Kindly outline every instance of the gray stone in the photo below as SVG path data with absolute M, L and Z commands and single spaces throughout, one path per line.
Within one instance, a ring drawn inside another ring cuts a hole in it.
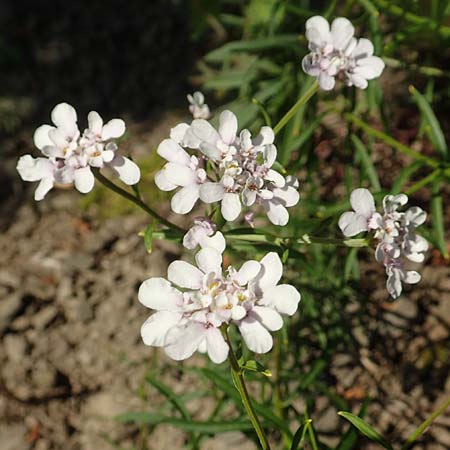
M 25 426 L 21 424 L 9 424 L 7 425 L 2 425 L 0 429 L 0 444 L 2 450 L 29 450 L 31 447 L 27 440 L 27 430 Z
M 14 292 L 0 300 L 0 334 L 2 334 L 9 326 L 14 315 L 18 312 L 21 307 L 22 303 L 22 294 L 19 292 Z
M 26 339 L 21 335 L 17 334 L 7 334 L 3 340 L 5 352 L 10 361 L 17 362 L 21 361 L 25 354 L 27 345 Z

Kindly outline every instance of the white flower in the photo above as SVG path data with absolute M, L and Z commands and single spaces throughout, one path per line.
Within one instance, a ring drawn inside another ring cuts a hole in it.
M 367 87 L 367 81 L 380 76 L 384 68 L 384 62 L 379 58 L 373 55 L 373 46 L 368 39 L 354 39 L 354 27 L 347 18 L 337 18 L 332 22 L 331 27 L 326 19 L 320 16 L 314 16 L 306 21 L 306 37 L 309 42 L 308 46 L 311 52 L 303 58 L 302 63 L 303 70 L 308 74 L 317 78 L 321 89 L 330 90 L 334 88 L 336 76 L 342 76 L 347 85 L 354 85 L 363 89 Z
M 378 242 L 375 253 L 375 258 L 385 266 L 387 277 L 387 289 L 392 298 L 397 298 L 402 293 L 402 282 L 414 284 L 420 281 L 420 275 L 417 271 L 405 270 L 404 265 L 404 258 L 417 262 L 423 262 L 428 248 L 428 242 L 422 237 L 416 234 L 415 229 L 426 221 L 426 214 L 421 208 L 411 207 L 405 213 L 398 210 L 407 204 L 408 198 L 405 194 L 388 195 L 383 198 L 383 214 L 377 214 L 373 197 L 367 189 L 356 189 L 351 193 L 350 201 L 354 211 L 342 214 L 339 220 L 339 226 L 345 236 L 353 236 L 363 231 L 374 231 L 374 237 Z
M 189 109 L 194 119 L 210 119 L 211 115 L 209 107 L 204 101 L 204 96 L 201 92 L 197 91 L 192 94 L 193 95 L 187 94 L 187 98 L 190 104 Z
M 222 253 L 225 249 L 226 245 L 225 239 L 222 233 L 218 231 L 216 232 L 215 224 L 209 218 L 196 218 L 194 221 L 194 225 L 188 230 L 183 239 L 183 246 L 191 250 L 199 246 L 202 248 L 211 247 Z
M 104 125 L 100 116 L 95 112 L 89 113 L 88 118 L 89 126 L 81 137 L 78 128 L 76 111 L 72 106 L 66 103 L 61 103 L 54 108 L 51 114 L 51 119 L 55 126 L 47 125 L 40 126 L 34 133 L 34 143 L 46 158 L 33 159 L 30 155 L 26 155 L 19 160 L 17 168 L 22 178 L 26 181 L 41 181 L 35 195 L 35 200 L 42 200 L 47 192 L 52 188 L 55 182 L 62 184 L 74 184 L 76 189 L 82 193 L 90 192 L 94 185 L 94 176 L 90 167 L 102 168 L 107 166 L 112 168 L 122 181 L 128 184 L 136 184 L 140 178 L 140 172 L 138 166 L 127 158 L 114 154 L 118 146 L 110 140 L 122 136 L 125 130 L 125 123 L 120 119 L 113 119 Z
M 277 254 L 271 252 L 260 261 L 246 261 L 238 271 L 231 267 L 222 273 L 222 258 L 220 252 L 207 246 L 196 254 L 196 267 L 184 261 L 174 261 L 168 268 L 168 281 L 162 278 L 150 278 L 143 283 L 139 290 L 139 299 L 142 304 L 156 311 L 144 324 L 140 330 L 145 345 L 162 346 L 169 357 L 180 361 L 189 357 L 196 351 L 207 352 L 212 361 L 219 363 L 224 361 L 228 354 L 228 346 L 221 335 L 220 327 L 232 323 L 237 325 L 249 349 L 258 353 L 265 353 L 271 349 L 273 341 L 269 331 L 279 330 L 283 323 L 280 314 L 292 315 L 296 312 L 300 298 L 299 292 L 291 285 L 278 285 L 282 272 L 282 264 Z
M 376 213 L 374 199 L 371 193 L 367 189 L 359 188 L 353 191 L 350 196 L 350 203 L 354 211 L 342 213 L 338 225 L 345 236 L 350 237 L 371 229 L 376 229 L 379 225 L 381 218 L 380 214 Z

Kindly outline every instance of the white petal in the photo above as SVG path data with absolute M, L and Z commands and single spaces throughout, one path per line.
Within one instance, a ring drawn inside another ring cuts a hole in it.
M 354 211 L 359 214 L 369 219 L 375 211 L 375 206 L 374 199 L 371 193 L 367 189 L 361 188 L 353 190 L 350 196 L 350 203 Z
M 416 227 L 421 225 L 425 222 L 427 215 L 425 211 L 424 211 L 419 207 L 410 207 L 405 213 L 405 220 L 410 223 L 411 223 Z
M 371 80 L 380 76 L 384 69 L 385 64 L 381 58 L 375 56 L 371 56 L 363 59 L 358 60 L 357 66 L 352 70 L 355 75 L 363 77 L 368 80 Z
M 200 198 L 203 202 L 208 203 L 213 203 L 222 200 L 225 192 L 223 185 L 221 183 L 209 182 L 203 184 L 200 188 Z
M 339 220 L 338 225 L 344 235 L 348 237 L 354 236 L 364 231 L 368 231 L 368 223 L 367 218 L 359 214 L 349 211 L 351 212 L 346 212 L 341 215 Z
M 178 186 L 186 186 L 190 185 L 195 184 L 196 180 L 196 174 L 191 168 L 184 165 L 173 162 L 168 162 L 164 167 L 166 177 L 169 182 Z
M 285 183 L 285 179 L 281 174 L 274 170 L 270 169 L 267 173 L 265 179 L 272 182 L 276 187 L 280 188 L 284 187 Z
M 159 311 L 148 318 L 141 327 L 140 333 L 145 345 L 159 347 L 164 345 L 167 332 L 173 327 L 178 324 L 182 316 L 181 314 L 168 311 Z
M 180 123 L 170 130 L 170 138 L 179 144 L 183 142 L 185 134 L 189 128 L 189 125 L 185 123 Z
M 77 115 L 75 109 L 70 105 L 66 103 L 61 103 L 56 105 L 51 114 L 51 118 L 53 123 L 58 127 L 63 128 L 67 130 L 72 130 L 76 129 Z
M 88 193 L 93 189 L 95 180 L 94 176 L 92 173 L 91 168 L 88 166 L 74 170 L 74 183 L 77 190 L 82 193 Z
M 19 174 L 24 181 L 38 181 L 44 178 L 49 177 L 53 173 L 54 167 L 52 163 L 46 158 L 34 158 L 30 155 L 24 155 L 19 158 L 16 168 Z
M 274 198 L 281 201 L 282 204 L 286 207 L 291 207 L 296 205 L 300 201 L 300 196 L 298 190 L 291 186 L 286 186 L 282 189 L 278 189 L 278 188 L 273 190 Z
M 210 236 L 203 235 L 199 240 L 199 244 L 202 248 L 209 247 L 213 248 L 220 252 L 221 253 L 223 253 L 226 247 L 226 241 L 224 236 L 221 232 L 217 232 L 212 236 L 208 237 Z
M 289 220 L 289 214 L 287 210 L 280 201 L 276 200 L 277 199 L 274 199 L 264 202 L 264 206 L 266 210 L 269 220 L 275 225 L 283 226 L 287 224 Z
M 354 27 L 348 19 L 344 18 L 336 18 L 331 25 L 331 29 L 332 41 L 334 48 L 340 50 L 344 50 L 350 42 L 354 34 Z
M 195 258 L 198 268 L 203 271 L 206 275 L 213 273 L 217 275 L 222 273 L 222 256 L 220 252 L 215 249 L 208 247 L 202 249 L 196 254 Z
M 182 288 L 197 289 L 201 288 L 204 276 L 204 274 L 196 267 L 184 261 L 175 261 L 170 264 L 168 268 L 168 279 L 174 284 Z
M 217 328 L 212 327 L 206 330 L 206 335 L 207 351 L 208 355 L 213 362 L 219 364 L 226 360 L 228 353 L 229 349 L 228 345 L 225 341 L 221 333 Z
M 109 139 L 121 137 L 125 132 L 126 127 L 125 122 L 121 119 L 116 119 L 111 120 L 104 125 L 102 130 L 101 137 L 104 141 Z
M 250 317 L 248 317 L 240 322 L 239 327 L 240 332 L 248 348 L 252 351 L 256 353 L 266 353 L 271 350 L 273 345 L 273 341 L 272 337 L 265 327 L 261 323 L 255 319 Z
M 401 294 L 402 290 L 401 275 L 399 270 L 398 269 L 394 269 L 388 274 L 388 278 L 386 283 L 386 287 L 389 293 L 394 299 L 398 298 Z
M 418 272 L 414 271 L 407 271 L 405 274 L 404 279 L 403 281 L 408 284 L 415 284 L 419 282 L 421 278 L 421 276 Z
M 186 145 L 192 148 L 197 148 L 201 142 L 205 142 L 214 145 L 219 138 L 219 134 L 209 122 L 203 119 L 197 119 L 192 122 L 190 127 L 187 131 L 184 138 Z
M 318 46 L 325 44 L 331 41 L 330 29 L 328 21 L 324 17 L 320 16 L 313 16 L 306 21 L 306 36 L 308 40 Z
M 139 167 L 134 162 L 127 158 L 117 154 L 109 164 L 112 169 L 116 172 L 118 176 L 121 181 L 128 185 L 133 185 L 138 183 L 141 175 Z
M 178 186 L 170 182 L 169 181 L 166 176 L 166 171 L 163 167 L 163 169 L 159 171 L 155 174 L 154 181 L 158 188 L 163 191 L 171 191 L 177 188 Z
M 172 197 L 171 204 L 171 208 L 175 213 L 180 214 L 186 214 L 190 212 L 194 206 L 199 197 L 199 185 L 194 184 L 192 185 L 186 186 L 181 189 Z
M 277 150 L 275 146 L 275 145 L 270 144 L 272 145 L 266 145 L 264 148 L 264 159 L 266 162 L 267 166 L 271 167 L 274 163 L 276 159 L 277 155 Z
M 138 296 L 140 303 L 149 308 L 162 311 L 167 310 L 176 311 L 184 301 L 181 292 L 172 286 L 171 283 L 163 278 L 157 277 L 146 279 L 139 287 Z
M 235 278 L 239 285 L 244 286 L 251 280 L 256 277 L 261 270 L 261 265 L 258 261 L 250 260 L 244 263 L 241 267 L 239 271 L 236 273 Z
M 35 191 L 34 195 L 34 199 L 37 201 L 44 199 L 45 195 L 53 188 L 54 184 L 54 180 L 53 176 L 50 177 L 42 178 L 38 186 Z
M 220 115 L 219 120 L 219 133 L 222 139 L 227 145 L 231 145 L 235 140 L 238 127 L 237 119 L 234 113 L 228 110 L 224 110 Z
M 100 115 L 95 111 L 91 111 L 88 115 L 88 126 L 89 130 L 96 134 L 98 136 L 100 136 L 102 132 L 103 125 L 103 121 Z
M 276 252 L 270 252 L 261 259 L 260 263 L 261 267 L 261 271 L 258 276 L 256 280 L 259 287 L 262 291 L 273 288 L 277 285 L 280 280 L 282 276 L 283 268 L 281 260 Z
M 206 330 L 202 324 L 198 323 L 190 323 L 183 327 L 177 326 L 170 329 L 166 335 L 165 339 L 166 343 L 164 348 L 167 355 L 175 360 L 183 360 L 189 358 L 199 347 L 205 338 Z
M 260 131 L 260 132 L 253 141 L 254 146 L 255 145 L 261 145 L 268 146 L 274 142 L 275 137 L 274 132 L 272 128 L 268 126 L 263 126 Z
M 299 302 L 301 297 L 297 289 L 291 285 L 285 284 L 281 284 L 264 292 L 262 301 L 266 304 L 274 306 L 277 311 L 283 314 L 292 315 L 297 311 Z
M 374 49 L 372 42 L 369 40 L 364 38 L 360 38 L 357 44 L 352 53 L 352 56 L 358 58 L 358 57 L 363 58 L 365 58 L 373 55 Z
M 35 132 L 33 138 L 35 146 L 40 150 L 46 146 L 53 146 L 53 143 L 49 136 L 49 131 L 55 128 L 49 125 L 43 125 L 39 127 L 38 127 Z
M 159 145 L 157 149 L 157 153 L 163 158 L 170 162 L 178 163 L 184 165 L 188 165 L 190 162 L 190 158 L 188 153 L 179 145 L 175 141 L 171 139 L 164 139 Z
M 251 316 L 256 318 L 260 322 L 270 331 L 276 331 L 282 328 L 283 324 L 282 318 L 278 312 L 273 309 L 269 307 L 259 306 L 254 306 L 250 313 Z
M 217 147 L 215 144 L 213 144 L 205 142 L 200 142 L 199 147 L 200 151 L 208 158 L 214 161 L 220 161 L 222 157 L 222 153 Z
M 241 204 L 239 194 L 233 193 L 225 193 L 222 200 L 221 207 L 221 213 L 225 220 L 230 221 L 234 221 L 239 215 L 241 211 Z
M 326 91 L 332 90 L 334 88 L 335 84 L 335 77 L 331 76 L 324 72 L 320 72 L 318 79 L 319 84 L 321 88 L 322 89 Z

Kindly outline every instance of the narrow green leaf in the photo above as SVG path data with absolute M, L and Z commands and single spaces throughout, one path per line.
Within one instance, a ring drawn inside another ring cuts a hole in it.
M 449 256 L 445 239 L 444 225 L 443 208 L 443 200 L 440 191 L 440 181 L 436 180 L 433 185 L 433 196 L 431 202 L 431 209 L 432 215 L 433 229 L 435 236 L 436 242 L 442 255 L 447 259 Z
M 143 234 L 144 242 L 146 249 L 148 253 L 152 253 L 153 234 L 154 230 L 155 223 L 153 220 L 145 229 Z
M 415 172 L 419 170 L 422 166 L 422 162 L 416 162 L 402 169 L 396 178 L 396 179 L 390 190 L 391 193 L 395 195 L 402 192 L 403 187 L 408 181 Z
M 340 441 L 334 450 L 350 450 L 354 449 L 357 444 L 358 440 L 358 430 L 354 427 L 350 427 L 347 431 L 342 437 Z M 365 399 L 363 402 L 358 415 L 360 418 L 364 418 L 365 414 L 366 414 L 367 408 L 370 402 L 370 399 Z
M 427 100 L 414 86 L 410 86 L 409 90 L 414 100 L 418 106 L 428 126 L 426 129 L 428 135 L 433 145 L 443 158 L 448 158 L 448 149 L 442 129 L 433 111 L 431 106 Z
M 354 426 L 363 434 L 371 440 L 379 444 L 386 449 L 393 450 L 392 446 L 388 443 L 385 440 L 379 433 L 368 424 L 364 420 L 357 416 L 348 412 L 341 411 L 337 413 L 350 422 Z
M 351 140 L 361 161 L 361 163 L 374 190 L 377 191 L 381 190 L 380 184 L 376 170 L 372 162 L 368 151 L 363 143 L 356 135 L 352 134 L 351 136 Z
M 311 419 L 308 419 L 305 423 L 301 424 L 294 435 L 290 449 L 291 450 L 298 450 L 300 445 L 303 441 L 305 437 L 307 430 L 307 426 L 311 421 Z

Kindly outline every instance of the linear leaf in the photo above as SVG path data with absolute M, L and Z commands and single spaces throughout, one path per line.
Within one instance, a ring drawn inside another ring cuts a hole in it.
M 380 184 L 376 170 L 372 162 L 368 151 L 363 143 L 357 136 L 352 134 L 351 137 L 352 142 L 356 150 L 359 157 L 360 157 L 361 163 L 373 188 L 377 191 L 381 190 Z
M 433 196 L 431 202 L 431 210 L 432 214 L 433 228 L 436 240 L 437 245 L 440 251 L 445 258 L 448 258 L 449 256 L 445 239 L 444 227 L 443 206 L 443 202 L 442 197 L 440 193 L 440 181 L 435 181 L 433 188 Z

